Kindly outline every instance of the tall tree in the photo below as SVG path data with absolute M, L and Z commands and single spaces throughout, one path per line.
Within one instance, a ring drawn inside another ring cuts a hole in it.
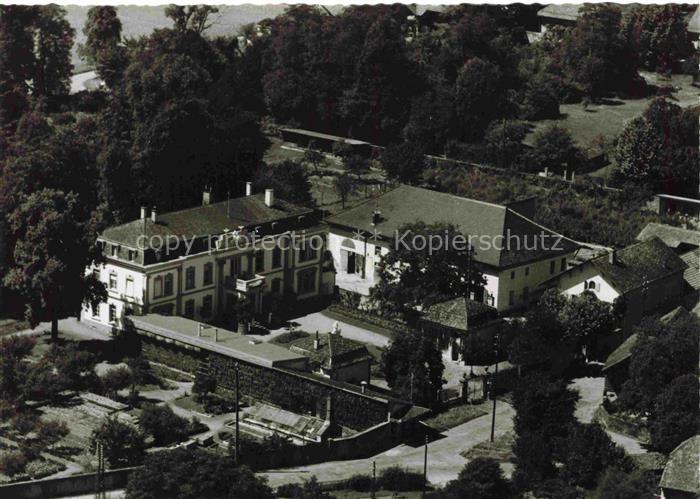
M 71 53 L 75 31 L 70 25 L 66 17 L 66 10 L 54 4 L 37 7 L 38 13 L 35 23 L 36 31 L 35 51 L 36 55 L 36 64 L 33 83 L 33 94 L 37 96 L 55 96 L 68 94 L 70 87 L 70 82 L 73 66 L 71 62 Z
M 406 46 L 399 23 L 389 13 L 379 16 L 372 24 L 367 33 L 362 50 L 356 64 L 355 85 L 345 93 L 343 101 L 343 112 L 346 119 L 351 125 L 351 135 L 367 139 L 374 143 L 386 143 L 398 139 L 409 115 L 411 98 L 418 93 L 423 83 L 412 61 L 408 58 Z
M 27 317 L 33 327 L 44 319 L 50 320 L 52 340 L 56 341 L 58 334 L 58 318 L 78 315 L 85 300 L 95 303 L 104 298 L 104 286 L 91 275 L 85 277 L 85 268 L 93 262 L 95 257 L 91 237 L 80 222 L 81 218 L 76 194 L 47 189 L 43 189 L 29 195 L 11 215 L 9 221 L 10 229 L 17 239 L 14 250 L 14 262 L 4 280 L 5 285 L 23 295 L 27 304 Z
M 686 27 L 685 16 L 678 5 L 645 5 L 635 8 L 629 15 L 624 18 L 621 30 L 636 55 L 641 66 L 652 71 L 671 72 L 675 63 L 693 53 L 693 49 Z
M 446 499 L 459 499 L 463 498 L 484 499 L 500 499 L 510 496 L 510 485 L 508 481 L 504 476 L 499 462 L 491 458 L 477 457 L 469 462 L 459 473 L 457 479 L 449 482 L 445 487 L 444 492 Z
M 665 192 L 691 195 L 697 192 L 699 179 L 698 156 L 698 113 L 686 110 L 660 97 L 652 102 L 642 116 L 633 119 L 625 127 L 618 138 L 614 155 L 618 166 L 618 172 L 623 180 L 650 187 L 655 190 L 661 189 Z
M 282 199 L 291 203 L 303 206 L 312 207 L 316 204 L 311 192 L 311 185 L 306 172 L 300 163 L 290 160 L 286 160 L 278 164 L 262 166 L 257 171 L 254 180 L 254 186 L 257 192 L 262 192 L 266 189 L 272 188 L 275 192 L 275 197 Z
M 655 450 L 666 453 L 670 452 L 681 443 L 698 432 L 698 423 L 700 412 L 698 408 L 700 404 L 698 378 L 694 373 L 676 377 L 656 398 L 649 422 L 649 428 L 652 446 Z
M 404 142 L 397 144 L 393 144 L 385 148 L 382 154 L 381 159 L 382 166 L 389 177 L 404 183 L 411 184 L 415 184 L 419 183 L 425 164 L 425 152 L 419 144 L 411 142 Z
M 89 9 L 83 32 L 86 37 L 86 43 L 79 47 L 79 52 L 89 63 L 94 64 L 100 76 L 110 88 L 114 87 L 126 66 L 127 60 L 126 48 L 121 45 L 122 25 L 117 13 L 117 8 L 112 6 L 96 6 Z
M 33 77 L 35 61 L 33 32 L 32 27 L 37 14 L 36 7 L 19 5 L 0 5 L 0 128 L 6 133 L 11 133 L 17 121 L 28 106 L 29 84 Z
M 513 479 L 519 490 L 528 490 L 545 480 L 555 475 L 554 459 L 561 456 L 569 429 L 575 420 L 574 413 L 578 395 L 575 391 L 568 388 L 566 382 L 562 380 L 551 381 L 548 376 L 540 373 L 535 373 L 522 377 L 519 381 L 513 393 L 513 406 L 516 411 L 515 422 L 516 441 L 513 447 L 516 461 L 516 468 Z
M 173 20 L 175 29 L 182 32 L 188 30 L 192 31 L 200 35 L 212 25 L 209 20 L 209 16 L 219 12 L 218 8 L 210 5 L 193 5 L 185 6 L 172 4 L 165 8 L 165 15 Z
M 503 98 L 504 90 L 501 71 L 495 64 L 476 58 L 466 60 L 464 65 L 459 71 L 455 85 L 455 124 L 461 132 L 460 138 L 467 141 L 475 141 L 482 137 L 485 129 L 494 118 L 502 114 L 504 110 Z
M 435 406 L 439 401 L 438 395 L 442 386 L 444 366 L 441 353 L 433 340 L 419 331 L 412 330 L 397 335 L 388 348 L 383 351 L 381 361 L 382 370 L 390 387 L 405 399 L 413 403 L 430 407 Z
M 478 295 L 482 292 L 485 279 L 473 261 L 473 249 L 467 243 L 467 239 L 454 226 L 444 223 L 426 224 L 421 221 L 400 227 L 394 236 L 397 240 L 388 253 L 382 256 L 378 271 L 379 280 L 376 286 L 371 289 L 371 299 L 383 313 L 401 316 L 409 320 L 414 319 L 418 307 L 424 307 L 445 299 L 462 296 Z

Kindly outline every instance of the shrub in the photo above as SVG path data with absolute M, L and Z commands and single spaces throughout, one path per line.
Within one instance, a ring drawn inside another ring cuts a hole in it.
M 142 410 L 139 420 L 139 425 L 144 432 L 153 436 L 155 444 L 161 446 L 184 440 L 189 433 L 190 426 L 186 418 L 176 415 L 169 406 L 162 406 L 151 404 L 147 404 Z
M 0 457 L 0 471 L 6 475 L 12 477 L 23 472 L 26 468 L 28 462 L 27 457 L 21 452 L 16 451 L 5 454 Z
M 302 330 L 292 330 L 294 331 L 285 332 L 274 338 L 273 342 L 279 344 L 287 344 L 297 339 L 304 338 L 310 336 L 310 333 Z
M 379 487 L 388 490 L 396 491 L 400 492 L 418 490 L 422 489 L 424 483 L 422 474 L 405 469 L 398 466 L 393 466 L 382 471 L 378 479 L 378 483 Z
M 102 425 L 93 431 L 90 442 L 90 452 L 96 453 L 98 443 L 102 444 L 105 458 L 112 468 L 131 466 L 140 464 L 143 459 L 145 447 L 144 437 L 136 428 L 115 418 L 108 418 Z
M 131 372 L 127 367 L 121 366 L 105 372 L 100 378 L 104 393 L 110 397 L 115 397 L 118 391 L 129 386 L 132 380 Z
M 372 489 L 372 477 L 367 474 L 356 474 L 347 479 L 344 485 L 349 489 L 360 492 L 370 492 Z

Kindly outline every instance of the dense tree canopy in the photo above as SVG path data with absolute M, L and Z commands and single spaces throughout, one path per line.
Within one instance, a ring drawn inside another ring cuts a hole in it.
M 483 276 L 473 261 L 473 249 L 467 243 L 467 238 L 457 231 L 455 227 L 444 223 L 428 224 L 417 222 L 398 228 L 398 237 L 403 241 L 393 246 L 388 253 L 382 256 L 379 268 L 379 281 L 371 291 L 371 299 L 386 313 L 401 316 L 410 320 L 418 306 L 426 306 L 452 297 L 479 295 L 485 283 Z
M 271 490 L 262 479 L 257 478 L 247 467 L 236 467 L 230 460 L 206 450 L 196 449 L 192 450 L 178 449 L 177 450 L 157 452 L 148 456 L 144 462 L 144 466 L 135 471 L 130 477 L 125 493 L 130 497 L 144 499 L 167 497 L 186 499 L 196 499 L 202 497 L 240 499 L 272 499 L 274 496 Z
M 390 387 L 405 399 L 422 406 L 431 407 L 437 404 L 439 391 L 442 387 L 444 366 L 441 354 L 434 341 L 419 331 L 414 330 L 397 335 L 388 348 L 383 351 L 381 362 L 382 370 Z
M 685 110 L 663 98 L 658 98 L 652 102 L 644 113 L 627 124 L 617 140 L 615 154 L 619 175 L 628 182 L 645 185 L 668 193 L 693 195 L 697 193 L 700 169 L 698 154 L 698 113 L 689 110 Z

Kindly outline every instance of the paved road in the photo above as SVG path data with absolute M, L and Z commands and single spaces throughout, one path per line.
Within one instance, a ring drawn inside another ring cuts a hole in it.
M 268 478 L 270 484 L 274 487 L 287 483 L 299 483 L 314 475 L 322 482 L 331 482 L 348 478 L 357 473 L 371 473 L 372 461 L 376 462 L 378 472 L 388 467 L 397 465 L 418 471 L 423 470 L 424 448 L 401 445 L 371 458 L 346 461 L 327 462 L 313 465 L 270 471 L 262 474 Z M 457 475 L 468 461 L 459 454 L 490 438 L 491 413 L 470 421 L 451 429 L 443 434 L 447 437 L 431 442 L 428 446 L 428 480 L 434 485 L 442 485 L 458 476 Z M 503 402 L 497 404 L 496 423 L 496 437 L 512 429 L 514 412 L 511 406 Z
M 591 423 L 595 411 L 602 402 L 604 387 L 604 377 L 587 377 L 574 380 L 572 385 L 578 390 L 581 397 L 577 405 L 575 414 L 578 420 L 584 423 Z M 612 431 L 606 430 L 611 439 L 625 450 L 630 455 L 647 453 L 646 449 L 640 445 L 639 441 L 627 436 Z
M 330 332 L 333 328 L 334 324 L 336 320 L 328 317 L 321 312 L 317 312 L 302 317 L 293 319 L 292 322 L 296 323 L 295 329 L 314 333 L 318 331 L 322 334 Z M 380 347 L 388 346 L 389 340 L 387 337 L 356 326 L 345 323 L 341 321 L 337 321 L 343 336 L 352 339 Z M 268 341 L 281 334 L 290 330 L 285 327 L 279 329 L 273 330 L 267 335 L 249 335 L 263 341 Z

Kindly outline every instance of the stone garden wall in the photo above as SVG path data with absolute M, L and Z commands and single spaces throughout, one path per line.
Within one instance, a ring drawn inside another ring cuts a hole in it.
M 261 366 L 238 360 L 241 395 L 260 400 L 293 412 L 326 418 L 330 397 L 330 407 L 334 423 L 357 430 L 364 430 L 387 421 L 391 403 L 384 399 L 361 394 L 356 388 L 321 378 L 310 374 L 284 369 Z M 153 340 L 149 338 L 141 338 L 141 353 L 148 359 L 194 373 L 201 367 L 208 370 L 220 387 L 235 394 L 235 359 L 211 352 L 195 351 Z

